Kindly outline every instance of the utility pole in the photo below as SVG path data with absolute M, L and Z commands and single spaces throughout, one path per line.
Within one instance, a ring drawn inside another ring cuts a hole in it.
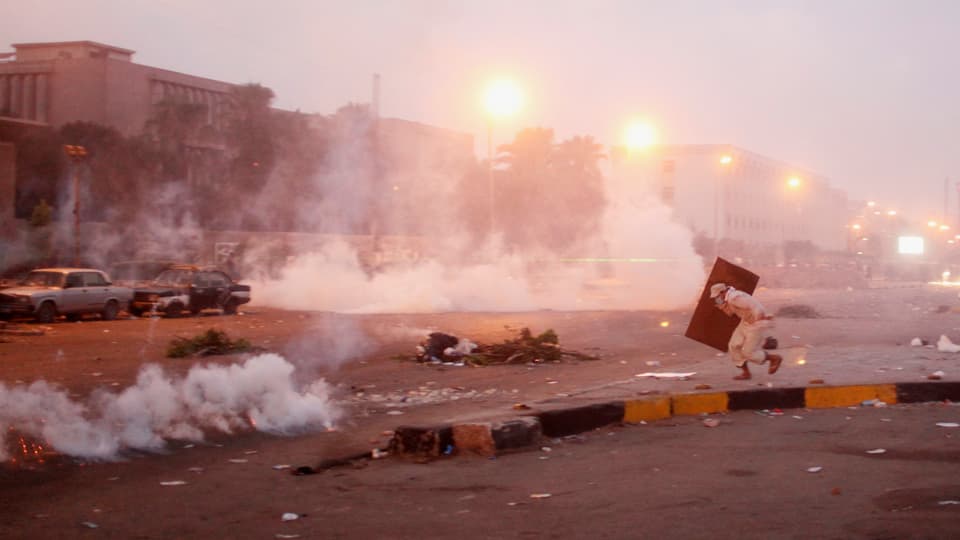
M 73 163 L 72 168 L 72 176 L 74 203 L 74 255 L 73 266 L 79 266 L 79 243 L 80 205 L 79 172 L 80 164 L 86 159 L 87 153 L 85 146 L 73 145 L 64 145 L 64 150 Z

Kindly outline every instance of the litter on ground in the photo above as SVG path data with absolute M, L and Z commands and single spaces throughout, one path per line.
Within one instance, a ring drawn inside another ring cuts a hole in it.
M 635 377 L 662 379 L 679 379 L 686 380 L 696 374 L 696 372 L 645 372 L 647 373 L 636 374 Z

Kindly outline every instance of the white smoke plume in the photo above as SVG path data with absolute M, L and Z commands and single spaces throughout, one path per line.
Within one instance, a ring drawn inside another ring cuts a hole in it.
M 450 260 L 449 256 L 428 257 L 416 264 L 400 266 L 370 275 L 361 268 L 354 248 L 344 241 L 331 241 L 321 249 L 297 256 L 274 278 L 266 278 L 254 284 L 258 304 L 290 309 L 319 310 L 353 313 L 408 313 L 450 311 L 521 311 L 537 309 L 577 310 L 608 309 L 671 309 L 690 304 L 705 277 L 701 259 L 693 250 L 690 230 L 671 220 L 670 209 L 646 195 L 608 191 L 612 198 L 605 212 L 601 234 L 591 242 L 593 247 L 579 258 L 561 259 L 549 252 L 503 255 L 492 245 L 472 257 L 485 262 Z M 455 238 L 437 238 L 440 245 L 455 243 Z
M 118 393 L 98 391 L 85 402 L 73 401 L 65 391 L 42 381 L 9 387 L 0 382 L 0 458 L 6 459 L 6 435 L 12 431 L 44 441 L 58 452 L 76 457 L 105 460 L 114 459 L 125 450 L 159 450 L 164 448 L 167 440 L 202 440 L 206 431 L 229 433 L 249 429 L 278 434 L 289 434 L 314 429 L 331 428 L 342 414 L 331 400 L 327 383 L 320 379 L 299 390 L 291 379 L 295 367 L 277 354 L 263 354 L 247 359 L 243 364 L 195 366 L 182 378 L 169 377 L 158 365 L 146 365 L 138 375 L 136 384 Z

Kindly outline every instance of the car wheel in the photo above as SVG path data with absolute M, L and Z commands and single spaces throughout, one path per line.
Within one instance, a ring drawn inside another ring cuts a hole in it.
M 189 310 L 192 315 L 196 316 L 200 314 L 202 310 L 201 308 L 197 307 L 191 307 L 190 310 Z
M 36 313 L 35 317 L 38 322 L 47 324 L 54 322 L 57 314 L 56 308 L 53 302 L 48 301 L 41 304 Z
M 142 316 L 144 312 L 142 309 L 138 308 L 132 308 L 132 306 L 129 310 L 130 314 L 136 317 L 140 317 Z
M 80 320 L 81 320 L 82 316 L 80 314 L 76 313 L 70 313 L 66 315 L 66 317 L 67 321 L 72 322 L 76 322 Z
M 105 306 L 101 314 L 103 319 L 103 320 L 110 321 L 116 319 L 119 310 L 118 305 L 116 301 L 110 300 Z
M 223 308 L 223 313 L 226 315 L 233 315 L 237 313 L 238 308 L 238 304 L 234 301 L 231 300 L 226 303 Z
M 171 302 L 165 310 L 165 314 L 169 317 L 180 317 L 183 312 L 185 307 L 182 303 L 177 301 L 178 302 Z

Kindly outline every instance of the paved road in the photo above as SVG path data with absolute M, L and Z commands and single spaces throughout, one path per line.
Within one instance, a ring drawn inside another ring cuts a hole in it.
M 271 457 L 243 453 L 242 448 L 256 448 L 256 438 L 230 439 L 234 447 L 181 449 L 166 457 L 140 457 L 126 463 L 85 466 L 61 466 L 3 477 L 18 489 L 2 489 L 0 536 L 44 538 L 294 538 L 541 538 L 955 538 L 960 526 L 960 428 L 937 427 L 938 422 L 960 422 L 960 406 L 940 404 L 922 405 L 826 410 L 789 410 L 779 417 L 750 412 L 711 416 L 721 424 L 709 429 L 696 417 L 682 417 L 649 424 L 607 428 L 572 438 L 545 441 L 545 449 L 505 455 L 495 459 L 461 456 L 426 463 L 390 458 L 369 462 L 365 467 L 332 469 L 316 475 L 298 477 L 272 469 Z M 165 488 L 159 482 L 179 479 L 189 483 Z M 247 463 L 225 462 L 225 450 Z M 283 523 L 284 512 L 303 516 Z M 274 479 L 263 489 L 264 478 Z

